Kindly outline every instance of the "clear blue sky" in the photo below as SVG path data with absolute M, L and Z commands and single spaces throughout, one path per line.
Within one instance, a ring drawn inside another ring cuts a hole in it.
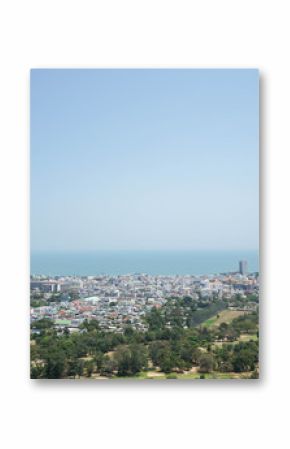
M 178 249 L 244 249 L 258 249 L 258 204 L 259 75 L 257 70 L 41 70 L 31 71 L 31 250 Z

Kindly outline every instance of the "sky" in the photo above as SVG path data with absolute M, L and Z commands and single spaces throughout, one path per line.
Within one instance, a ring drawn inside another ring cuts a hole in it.
M 259 72 L 253 69 L 217 70 L 173 69 L 97 69 L 85 70 L 33 69 L 31 73 L 31 152 L 31 251 L 139 250 L 258 250 L 259 230 Z

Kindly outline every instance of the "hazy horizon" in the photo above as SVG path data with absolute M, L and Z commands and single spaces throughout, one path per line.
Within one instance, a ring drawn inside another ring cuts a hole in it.
M 218 249 L 196 249 L 192 248 L 180 249 L 176 248 L 176 249 L 169 248 L 163 249 L 149 249 L 151 248 L 141 249 L 136 248 L 134 249 L 98 249 L 92 248 L 76 249 L 72 248 L 66 249 L 45 249 L 39 248 L 37 249 L 31 249 L 31 252 L 36 253 L 85 253 L 94 252 L 92 253 L 101 252 L 134 252 L 178 252 L 183 253 L 181 252 L 213 253 L 219 253 L 223 252 L 226 253 L 249 252 L 259 252 L 259 248 L 246 248 Z
M 231 250 L 225 251 L 193 251 L 187 250 L 179 251 L 161 250 L 157 251 L 143 250 L 139 251 L 135 250 L 123 251 L 112 251 L 60 251 L 56 252 L 52 251 L 43 251 L 31 252 L 31 273 L 39 275 L 95 275 L 99 274 L 114 275 L 118 275 L 132 273 L 143 273 L 159 275 L 169 275 L 210 274 L 226 272 L 234 272 L 239 270 L 238 264 L 240 260 L 247 260 L 249 272 L 255 272 L 259 271 L 259 252 L 254 250 L 250 251 L 244 250 L 235 251 Z
M 37 69 L 31 71 L 31 252 L 137 251 L 258 251 L 259 245 L 259 72 L 253 69 L 230 70 L 158 69 L 118 69 L 68 70 Z

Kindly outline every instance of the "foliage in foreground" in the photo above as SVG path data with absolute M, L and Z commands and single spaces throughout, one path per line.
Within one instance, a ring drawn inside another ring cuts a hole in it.
M 205 374 L 217 371 L 227 373 L 252 373 L 251 378 L 258 378 L 258 341 L 238 341 L 241 333 L 251 335 L 258 332 L 258 313 L 247 314 L 234 319 L 230 324 L 224 323 L 217 327 L 212 329 L 197 325 L 202 317 L 205 321 L 213 310 L 213 305 L 216 314 L 224 305 L 219 304 L 217 309 L 214 303 L 197 311 L 193 301 L 183 299 L 171 301 L 163 310 L 152 309 L 146 318 L 149 328 L 145 333 L 135 331 L 129 326 L 123 334 L 102 331 L 98 327 L 97 321 L 85 322 L 82 326 L 82 333 L 57 335 L 50 320 L 42 320 L 32 325 L 39 330 L 40 334 L 33 337 L 35 344 L 31 346 L 31 378 L 46 378 L 51 379 L 89 377 L 96 375 L 111 377 L 123 377 L 134 376 L 141 372 L 149 369 L 155 369 L 166 373 L 168 379 L 176 378 L 178 373 L 186 372 L 195 367 L 198 371 L 201 379 Z M 217 347 L 217 342 L 222 345 Z

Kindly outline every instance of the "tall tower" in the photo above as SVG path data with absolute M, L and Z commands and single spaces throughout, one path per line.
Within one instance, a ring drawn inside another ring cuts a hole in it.
M 239 261 L 239 273 L 243 275 L 246 275 L 248 270 L 248 264 L 246 260 L 241 260 L 243 261 Z

